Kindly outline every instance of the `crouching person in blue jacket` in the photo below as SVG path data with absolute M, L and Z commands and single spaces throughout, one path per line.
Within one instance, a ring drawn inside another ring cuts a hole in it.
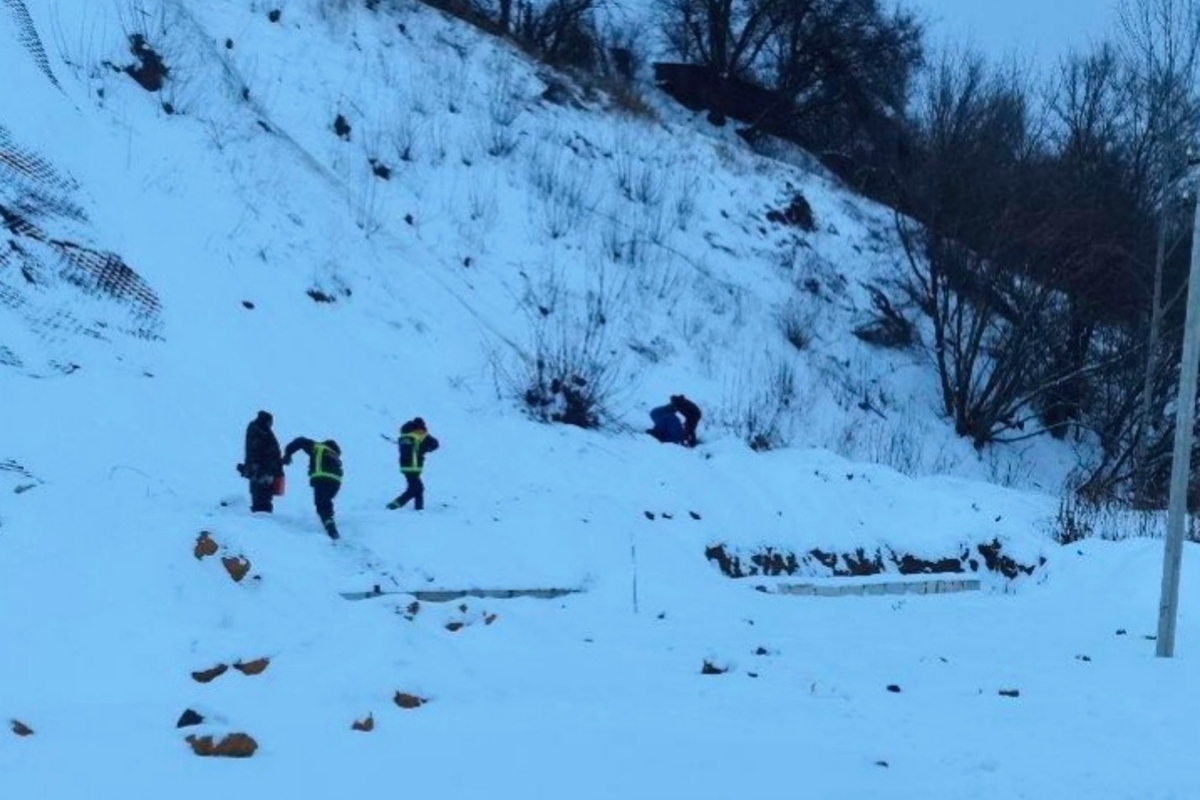
M 673 405 L 669 404 L 656 407 L 649 412 L 654 426 L 646 431 L 660 442 L 680 444 L 684 437 L 684 430 L 683 425 Z

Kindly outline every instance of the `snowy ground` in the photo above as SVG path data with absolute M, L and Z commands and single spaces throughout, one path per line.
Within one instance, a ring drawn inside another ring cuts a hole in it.
M 66 238 L 121 255 L 159 300 L 153 338 L 130 337 L 129 305 L 84 290 L 50 270 L 22 279 L 16 260 L 0 261 L 0 340 L 19 361 L 0 368 L 5 411 L 0 468 L 0 720 L 22 720 L 34 735 L 0 733 L 0 797 L 207 796 L 220 789 L 315 798 L 381 789 L 453 797 L 740 797 L 754 790 L 849 797 L 1194 798 L 1200 786 L 1183 749 L 1198 700 L 1188 666 L 1197 636 L 1188 547 L 1177 661 L 1152 657 L 1161 545 L 1149 539 L 1056 546 L 1049 537 L 1058 486 L 1074 454 L 1047 441 L 979 459 L 934 413 L 933 380 L 918 354 L 877 354 L 847 334 L 868 306 L 863 285 L 893 261 L 886 211 L 858 202 L 819 175 L 752 155 L 662 105 L 658 122 L 541 101 L 545 75 L 496 43 L 415 5 L 396 18 L 297 0 L 273 23 L 258 2 L 132 4 L 75 1 L 26 5 L 47 57 L 42 66 L 14 1 L 0 7 L 0 70 L 12 78 L 0 119 L 0 147 L 35 155 L 71 181 L 55 184 L 84 213 L 41 219 L 48 241 L 12 234 L 26 250 Z M 891 551 L 936 561 L 995 543 L 1034 572 L 1011 581 L 981 569 L 982 591 L 957 595 L 812 598 L 757 592 L 782 578 L 725 578 L 704 550 Z M 495 365 L 511 370 L 531 355 L 542 305 L 552 330 L 585 324 L 589 296 L 603 300 L 609 351 L 622 354 L 622 382 L 604 433 L 532 424 L 520 414 Z M 319 535 L 298 459 L 274 518 L 250 518 L 236 472 L 243 427 L 260 407 L 274 411 L 279 436 L 337 437 L 347 455 L 338 546 Z M 384 511 L 400 484 L 392 441 L 399 423 L 419 413 L 444 445 L 429 458 L 427 511 Z M 783 365 L 797 396 L 780 428 L 792 446 L 755 454 L 739 439 L 738 420 Z M 705 444 L 690 452 L 639 436 L 648 407 L 683 389 L 706 407 Z M 177 81 L 153 96 L 102 63 L 127 64 L 131 18 L 164 47 Z M 249 762 L 196 759 L 174 723 L 188 707 L 207 718 L 198 734 L 250 733 L 261 747 Z M 558 599 L 476 599 L 411 606 L 404 589 L 582 589 Z M 770 227 L 764 212 L 788 200 L 788 184 L 803 188 L 820 224 L 811 235 Z M 800 301 L 815 336 L 802 353 L 783 340 L 775 315 Z M 268 656 L 262 675 L 228 673 L 201 685 L 191 672 Z M 4 166 L 0 206 L 29 197 Z M 233 583 L 218 557 L 246 557 L 251 574 Z M 201 530 L 222 547 L 216 558 L 192 555 Z M 397 691 L 429 699 L 416 710 L 396 707 Z M 370 156 L 390 162 L 390 181 L 371 175 Z M 349 142 L 332 133 L 339 112 L 353 125 Z M 414 160 L 395 157 L 410 124 Z M 382 596 L 353 602 L 341 596 L 378 587 Z M 370 713 L 374 732 L 350 730 Z

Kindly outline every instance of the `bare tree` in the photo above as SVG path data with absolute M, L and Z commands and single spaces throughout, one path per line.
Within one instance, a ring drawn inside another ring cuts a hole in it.
M 1061 289 L 1067 297 L 1068 335 L 1059 351 L 1060 370 L 1083 369 L 1089 357 L 1090 341 L 1099 325 L 1127 324 L 1138 317 L 1144 301 L 1138 246 L 1144 219 L 1139 204 L 1137 187 L 1131 183 L 1121 136 L 1123 115 L 1119 64 L 1113 47 L 1102 44 L 1090 53 L 1069 55 L 1062 64 L 1059 83 L 1047 102 L 1050 119 L 1047 153 L 1034 168 L 1036 175 L 1027 203 L 1033 215 L 1048 223 L 1031 227 L 1029 253 L 1037 279 Z M 1079 380 L 1060 385 L 1043 410 L 1043 420 L 1054 436 L 1065 435 L 1067 420 L 1078 422 L 1083 414 L 1087 387 Z
M 678 56 L 710 68 L 719 78 L 752 78 L 754 66 L 774 31 L 778 20 L 778 11 L 787 4 L 787 0 L 656 0 L 668 42 Z
M 514 35 L 518 42 L 552 64 L 567 64 L 589 68 L 595 65 L 597 35 L 591 16 L 597 4 L 596 0 L 550 0 L 543 6 L 537 7 L 529 0 L 518 0 Z
M 922 60 L 922 29 L 914 15 L 898 10 L 886 15 L 876 0 L 793 0 L 775 10 L 773 29 L 765 54 L 765 68 L 773 88 L 794 103 L 801 112 L 850 104 L 861 104 L 865 99 L 899 112 L 908 98 L 913 71 Z
M 1195 0 L 1123 0 L 1119 6 L 1122 51 L 1130 79 L 1128 100 L 1143 126 L 1142 132 L 1151 188 L 1149 201 L 1157 210 L 1157 237 L 1154 261 L 1152 296 L 1147 320 L 1146 361 L 1143 378 L 1142 407 L 1135 433 L 1136 495 L 1144 495 L 1148 486 L 1148 442 L 1156 434 L 1157 417 L 1152 414 L 1154 380 L 1158 367 L 1163 315 L 1163 270 L 1172 220 L 1169 213 L 1172 190 L 1187 161 L 1187 152 L 1200 124 L 1200 100 L 1195 86 L 1200 75 L 1200 4 Z
M 990 72 L 979 55 L 945 58 L 932 76 L 917 122 L 920 153 L 906 174 L 907 203 L 917 220 L 897 215 L 898 229 L 908 262 L 905 291 L 931 322 L 932 340 L 926 344 L 939 378 L 944 411 L 952 419 L 957 433 L 970 438 L 977 447 L 1046 433 L 1038 414 L 1048 398 L 1087 371 L 1086 359 L 1059 352 L 1064 347 L 1088 350 L 1088 338 L 1066 328 L 1070 296 L 1037 274 L 1034 253 L 1051 231 L 1053 219 L 1028 201 L 1038 173 L 1034 168 L 1041 154 L 1031 130 L 1026 94 L 1017 75 Z

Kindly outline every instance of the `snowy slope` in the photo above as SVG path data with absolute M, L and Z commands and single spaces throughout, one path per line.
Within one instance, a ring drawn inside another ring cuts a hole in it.
M 1157 663 L 1144 636 L 1154 619 L 1158 546 L 1149 540 L 1058 548 L 1047 534 L 1070 455 L 1045 442 L 980 460 L 936 418 L 929 370 L 915 354 L 877 354 L 847 334 L 869 305 L 864 287 L 894 261 L 887 211 L 856 200 L 821 175 L 751 154 L 654 98 L 656 121 L 611 114 L 597 96 L 560 106 L 542 97 L 551 76 L 504 45 L 416 4 L 385 13 L 337 3 L 281 2 L 278 22 L 250 0 L 126 4 L 78 0 L 0 6 L 0 69 L 6 77 L 0 149 L 35 156 L 74 212 L 42 215 L 42 238 L 7 228 L 10 242 L 71 242 L 118 256 L 154 300 L 153 326 L 139 330 L 136 301 L 65 277 L 47 250 L 38 282 L 1 260 L 0 342 L 15 355 L 0 372 L 6 419 L 0 457 L 0 716 L 34 728 L 24 739 L 0 731 L 0 795 L 25 797 L 208 796 L 222 787 L 312 797 L 385 789 L 459 797 L 739 797 L 749 790 L 817 792 L 849 797 L 1192 796 L 1197 780 L 1161 732 L 1182 732 L 1197 698 L 1182 666 L 1196 628 L 1184 612 L 1179 663 Z M 576 330 L 601 307 L 605 351 L 619 355 L 620 383 L 605 431 L 538 425 L 523 417 L 504 378 L 536 355 L 537 334 Z M 347 456 L 336 546 L 319 535 L 298 460 L 273 518 L 250 518 L 237 474 L 243 426 L 260 407 L 274 411 L 279 436 L 337 437 Z M 875 555 L 961 561 L 984 590 L 960 595 L 806 598 L 755 591 L 790 579 L 830 579 L 813 552 Z M 429 508 L 421 514 L 382 509 L 397 490 L 395 426 L 420 413 L 444 445 L 428 462 Z M 780 370 L 793 374 L 795 396 L 780 432 L 793 446 L 755 454 L 738 437 L 738 421 Z M 682 389 L 706 407 L 705 444 L 691 452 L 640 437 L 646 409 Z M 261 747 L 248 763 L 196 759 L 174 723 L 186 707 L 207 718 L 198 733 L 249 732 Z M 797 575 L 728 579 L 705 553 L 719 545 L 745 562 L 768 547 L 803 560 Z M 138 31 L 159 48 L 171 71 L 163 91 L 150 94 L 117 68 L 136 64 L 126 37 Z M 413 605 L 409 589 L 579 589 L 555 600 L 475 598 Z M 766 212 L 787 203 L 800 187 L 819 221 L 811 235 L 767 222 Z M 775 316 L 790 302 L 803 304 L 814 340 L 799 353 L 784 339 Z M 266 656 L 267 671 L 197 683 L 191 672 Z M 987 568 L 980 546 L 993 543 L 1033 573 L 1011 580 Z M 31 196 L 7 163 L 0 206 Z M 245 556 L 251 573 L 235 584 L 219 557 Z M 201 561 L 192 550 L 202 530 L 222 549 Z M 396 707 L 396 691 L 430 699 L 417 710 Z M 349 730 L 373 713 L 373 733 Z M 1152 778 L 1127 766 L 1156 763 Z

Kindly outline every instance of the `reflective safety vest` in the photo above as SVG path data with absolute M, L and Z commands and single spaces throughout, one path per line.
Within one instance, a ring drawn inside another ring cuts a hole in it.
M 328 478 L 341 482 L 343 474 L 340 452 L 323 443 L 314 443 L 309 475 L 310 478 Z
M 400 451 L 400 469 L 402 473 L 421 473 L 423 466 L 423 462 L 420 450 L 425 434 L 417 432 L 410 432 L 399 435 Z

